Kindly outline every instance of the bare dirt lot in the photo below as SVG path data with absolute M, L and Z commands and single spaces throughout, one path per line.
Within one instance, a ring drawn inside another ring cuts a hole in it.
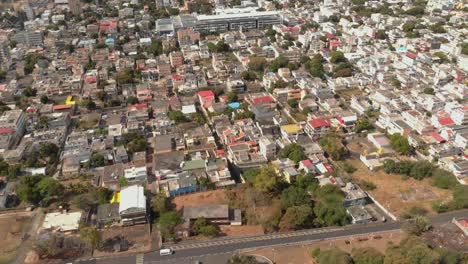
M 383 238 L 377 239 L 373 239 L 374 236 L 366 237 L 370 240 L 359 242 L 357 237 L 344 239 L 329 240 L 317 242 L 313 242 L 307 245 L 298 245 L 278 247 L 257 250 L 245 253 L 251 255 L 258 255 L 267 257 L 275 263 L 280 264 L 315 264 L 310 254 L 313 249 L 318 248 L 325 250 L 337 247 L 349 253 L 353 248 L 370 247 L 375 248 L 384 254 L 388 242 L 392 242 L 398 244 L 402 238 L 402 234 L 398 231 L 397 231 L 378 234 Z M 349 244 L 346 244 L 345 240 L 349 240 Z M 365 236 L 360 236 L 359 238 L 364 238 Z
M 29 216 L 16 216 L 12 215 L 7 217 L 0 217 L 0 263 L 9 263 L 9 260 L 15 256 L 16 251 L 18 247 L 22 243 L 21 239 L 23 232 L 26 232 L 30 218 Z
M 209 191 L 196 193 L 180 196 L 175 197 L 173 200 L 173 204 L 175 204 L 177 212 L 183 210 L 184 205 L 185 206 L 207 205 L 216 204 L 220 204 L 227 203 L 225 195 L 224 190 L 215 190 L 213 191 Z
M 352 158 L 346 161 L 358 170 L 351 175 L 356 180 L 363 180 L 371 182 L 377 186 L 377 188 L 368 192 L 385 207 L 397 216 L 414 206 L 423 207 L 430 212 L 433 212 L 432 205 L 434 202 L 439 201 L 447 202 L 451 200 L 452 195 L 450 190 L 444 190 L 431 186 L 430 179 L 427 179 L 420 181 L 410 178 L 405 178 L 400 175 L 392 174 L 388 174 L 383 171 L 370 171 L 360 160 Z

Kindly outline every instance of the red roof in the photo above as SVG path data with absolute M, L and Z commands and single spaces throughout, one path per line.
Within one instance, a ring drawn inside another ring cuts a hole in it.
M 464 227 L 468 227 L 468 219 L 461 219 L 456 221 L 458 222 L 458 223 Z
M 439 123 L 443 126 L 454 124 L 454 121 L 449 117 L 445 117 L 447 118 L 440 118 L 438 119 Z
M 413 53 L 409 52 L 408 53 L 407 51 L 406 56 L 414 60 L 415 58 L 416 60 L 417 55 Z
M 303 160 L 299 162 L 301 163 L 305 166 L 311 166 L 312 164 L 313 163 L 309 160 Z
M 314 129 L 322 127 L 330 127 L 331 125 L 329 121 L 321 118 L 315 118 L 317 119 L 310 120 L 309 123 Z
M 7 134 L 12 132 L 12 128 L 0 128 L 0 134 Z
M 149 106 L 145 103 L 140 103 L 138 104 L 134 104 L 129 106 L 130 109 L 135 110 L 140 110 L 145 109 Z
M 332 173 L 333 171 L 333 169 L 331 165 L 329 164 L 324 164 L 325 167 L 329 173 Z
M 439 134 L 435 132 L 430 132 L 429 135 L 431 136 L 439 142 L 443 142 L 446 141 L 445 138 L 444 138 Z
M 53 107 L 53 110 L 58 110 L 71 109 L 72 105 L 62 104 L 58 105 L 54 105 Z
M 258 97 L 253 99 L 253 104 L 261 104 L 266 103 L 270 103 L 274 100 L 269 96 L 264 96 L 262 97 Z
M 214 97 L 215 95 L 213 91 L 209 90 L 205 90 L 203 91 L 199 91 L 198 94 L 200 97 L 205 98 L 210 97 Z

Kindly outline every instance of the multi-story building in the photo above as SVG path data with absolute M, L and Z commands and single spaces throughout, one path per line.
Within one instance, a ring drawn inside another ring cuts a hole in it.
M 25 116 L 22 110 L 13 110 L 7 111 L 0 117 L 0 136 L 6 139 L 5 146 L 0 147 L 1 149 L 6 149 L 18 143 L 21 139 L 25 131 L 26 127 L 26 121 Z
M 42 46 L 43 44 L 43 33 L 40 31 L 21 31 L 16 34 L 14 38 L 17 43 L 32 46 Z
M 259 141 L 259 145 L 260 153 L 266 158 L 270 160 L 274 159 L 276 155 L 276 145 L 274 141 L 270 139 L 265 137 L 266 138 L 261 138 Z
M 7 41 L 5 39 L 4 41 L 0 41 L 0 69 L 3 70 L 7 70 L 9 67 L 11 63 L 10 49 Z

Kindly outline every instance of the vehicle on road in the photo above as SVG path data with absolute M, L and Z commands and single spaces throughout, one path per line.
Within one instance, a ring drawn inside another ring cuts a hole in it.
M 174 252 L 170 249 L 161 249 L 160 251 L 160 255 L 163 256 L 168 255 L 172 255 Z

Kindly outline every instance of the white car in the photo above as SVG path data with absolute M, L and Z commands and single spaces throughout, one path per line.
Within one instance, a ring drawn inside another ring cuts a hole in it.
M 161 249 L 160 252 L 160 256 L 171 255 L 173 254 L 173 251 L 170 249 Z

